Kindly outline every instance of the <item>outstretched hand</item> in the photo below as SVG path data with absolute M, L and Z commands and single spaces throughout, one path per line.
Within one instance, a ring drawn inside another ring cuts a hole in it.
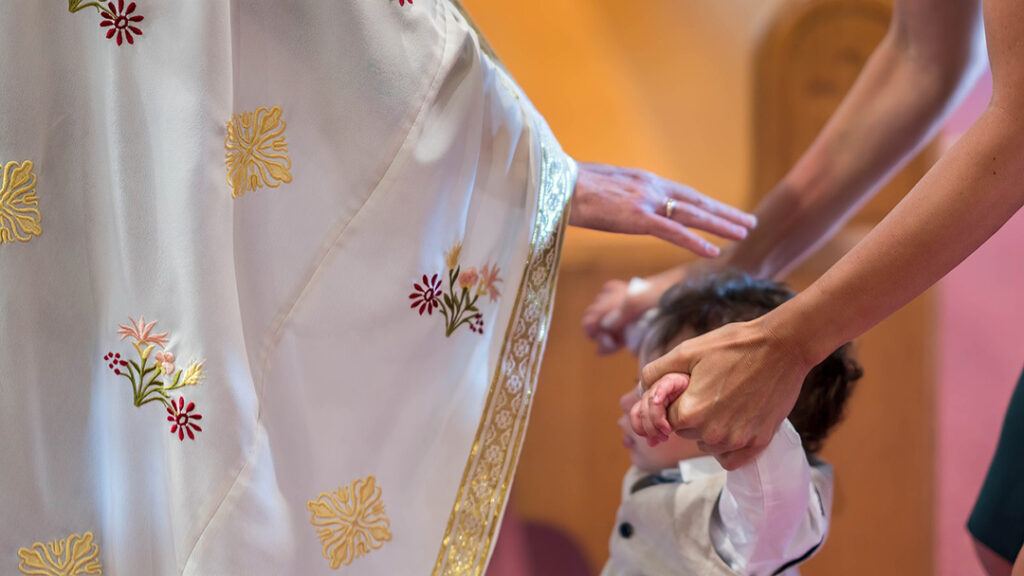
M 746 237 L 748 230 L 756 226 L 756 218 L 752 215 L 706 196 L 693 189 L 645 171 L 599 164 L 580 163 L 577 181 L 573 196 L 569 224 L 591 229 L 628 234 L 648 234 L 685 248 L 701 256 L 712 257 L 719 255 L 719 248 L 696 234 L 692 229 L 702 230 L 729 239 L 739 240 Z

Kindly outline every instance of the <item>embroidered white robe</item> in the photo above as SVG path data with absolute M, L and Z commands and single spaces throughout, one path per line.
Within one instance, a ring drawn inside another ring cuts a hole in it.
M 75 0 L 0 4 L 0 342 L 0 573 L 138 575 L 481 574 L 493 543 L 525 428 L 548 321 L 563 226 L 576 171 L 525 96 L 484 50 L 467 19 L 447 0 L 194 0 L 97 3 Z

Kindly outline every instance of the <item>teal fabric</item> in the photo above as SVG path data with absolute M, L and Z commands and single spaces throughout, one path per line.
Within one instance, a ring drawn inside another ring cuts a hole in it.
M 1016 558 L 1024 542 L 1024 374 L 1022 374 L 1010 401 L 997 448 L 985 481 L 968 522 L 968 529 L 975 538 L 989 548 L 1012 563 Z

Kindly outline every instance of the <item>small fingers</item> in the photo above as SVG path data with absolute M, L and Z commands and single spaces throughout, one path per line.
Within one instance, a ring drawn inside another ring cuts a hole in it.
M 664 436 L 657 428 L 655 421 L 657 417 L 655 412 L 656 408 L 652 406 L 651 402 L 652 394 L 646 392 L 640 399 L 642 421 L 641 422 L 644 431 L 644 436 L 648 439 L 648 444 L 652 446 L 664 440 Z

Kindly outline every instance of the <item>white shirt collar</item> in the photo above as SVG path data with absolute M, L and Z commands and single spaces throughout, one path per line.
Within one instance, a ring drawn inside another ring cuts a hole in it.
M 713 456 L 708 455 L 679 461 L 678 466 L 678 471 L 684 483 L 703 478 L 724 472 L 724 469 Z

